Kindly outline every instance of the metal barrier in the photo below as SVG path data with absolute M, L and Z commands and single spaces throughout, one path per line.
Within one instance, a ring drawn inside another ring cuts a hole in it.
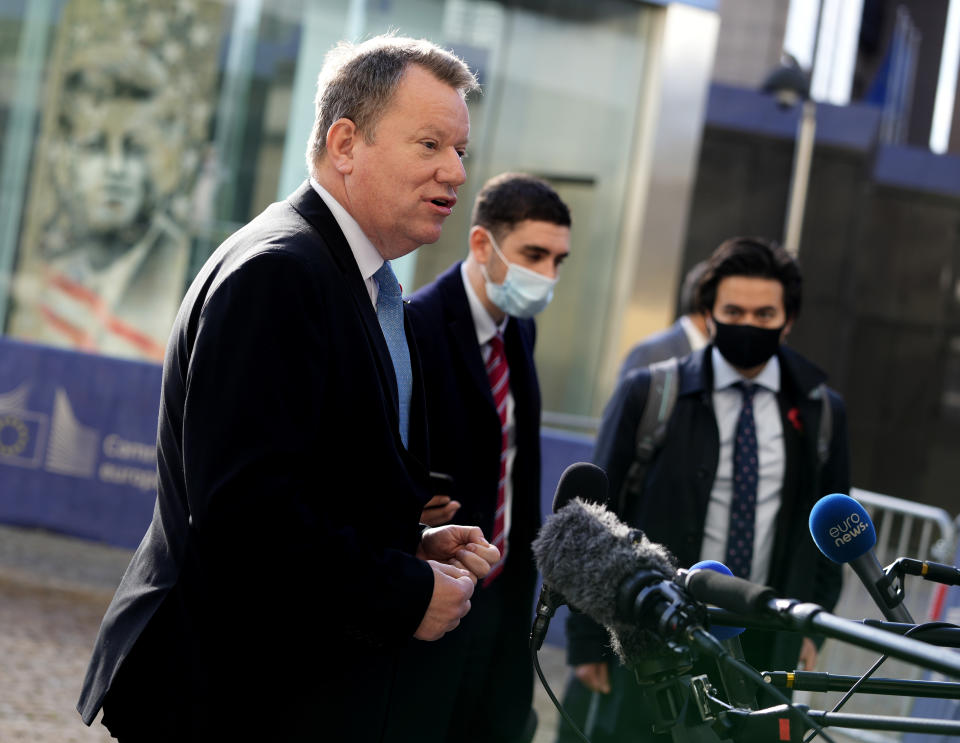
M 881 564 L 888 565 L 901 555 L 951 564 L 955 552 L 959 523 L 954 521 L 944 509 L 853 487 L 849 494 L 863 505 L 870 515 L 877 533 L 875 552 Z M 876 653 L 829 639 L 821 650 L 816 670 L 839 674 L 854 674 L 865 671 L 876 659 Z M 835 613 L 849 619 L 882 618 L 879 609 L 874 605 L 865 588 L 849 566 L 844 566 L 844 586 Z M 843 708 L 845 712 L 854 712 L 866 714 L 909 715 L 913 702 L 908 696 L 899 698 L 864 695 L 857 695 Z M 905 603 L 913 616 L 919 621 L 928 620 L 940 586 L 915 577 L 907 578 Z M 830 733 L 836 740 L 846 739 L 866 743 L 900 743 L 901 734 L 831 728 Z M 888 660 L 879 672 L 879 676 L 915 679 L 922 675 L 921 669 L 903 662 Z M 794 699 L 818 709 L 831 709 L 840 697 L 840 693 L 820 694 L 798 692 Z
M 901 556 L 910 556 L 919 559 L 931 559 L 938 562 L 945 562 L 953 557 L 956 546 L 957 525 L 944 509 L 852 487 L 849 495 L 865 506 L 870 514 L 877 532 L 875 551 L 880 562 L 886 564 Z M 937 540 L 932 539 L 935 528 L 939 533 Z M 894 529 L 896 525 L 897 531 L 894 539 Z

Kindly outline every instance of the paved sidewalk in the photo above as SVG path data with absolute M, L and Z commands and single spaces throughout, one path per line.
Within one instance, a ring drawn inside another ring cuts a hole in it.
M 74 707 L 101 617 L 130 558 L 130 551 L 41 531 L 0 526 L 0 743 L 104 743 L 111 740 L 98 721 L 90 729 L 83 725 Z M 876 654 L 829 640 L 822 652 L 818 670 L 859 674 L 875 659 Z M 558 715 L 537 680 L 535 684 L 535 706 L 540 722 L 534 743 L 553 743 Z M 849 576 L 837 615 L 853 618 L 876 615 L 857 580 Z M 909 699 L 859 696 L 847 711 L 908 715 Z M 564 653 L 560 648 L 545 645 L 539 657 L 553 690 L 560 696 L 565 680 Z M 909 587 L 910 609 L 918 619 L 924 616 L 930 588 L 916 580 Z M 820 709 L 829 709 L 840 695 L 799 693 L 796 698 Z M 918 676 L 917 669 L 890 660 L 881 675 L 910 678 Z M 897 740 L 888 735 L 877 740 Z
M 105 743 L 113 740 L 97 720 L 90 729 L 83 725 L 75 708 L 85 669 L 102 616 L 133 552 L 38 530 L 22 529 L 0 525 L 0 743 Z M 535 683 L 535 704 L 541 724 L 533 743 L 553 743 L 556 727 L 556 713 L 537 679 Z M 564 678 L 563 651 L 546 645 L 540 654 L 540 661 L 556 693 L 561 694 Z
M 75 706 L 92 645 L 104 611 L 132 552 L 39 531 L 0 526 L 0 741 L 40 743 L 92 743 L 112 740 L 99 722 L 88 728 L 82 724 Z

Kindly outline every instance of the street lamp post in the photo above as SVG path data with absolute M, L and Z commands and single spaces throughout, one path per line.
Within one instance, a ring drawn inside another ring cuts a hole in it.
M 774 95 L 779 106 L 786 108 L 802 103 L 796 134 L 783 238 L 783 248 L 794 257 L 798 257 L 813 153 L 816 127 L 816 105 L 809 95 L 809 80 L 792 56 L 784 55 L 780 65 L 768 76 L 763 85 L 763 91 Z

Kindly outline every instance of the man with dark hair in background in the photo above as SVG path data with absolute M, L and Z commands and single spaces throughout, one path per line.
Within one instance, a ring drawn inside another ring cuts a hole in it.
M 533 355 L 536 328 L 533 318 L 550 301 L 560 265 L 569 253 L 571 216 L 567 207 L 548 183 L 525 174 L 507 173 L 488 180 L 474 202 L 468 255 L 410 298 L 409 313 L 424 367 L 432 468 L 453 478 L 423 512 L 423 523 L 438 525 L 458 514 L 460 520 L 480 525 L 504 557 L 474 591 L 472 609 L 458 630 L 437 643 L 414 642 L 402 661 L 389 727 L 389 741 L 517 743 L 531 739 L 537 723 L 532 707 L 533 680 L 527 641 L 530 630 L 536 573 L 530 547 L 540 524 L 540 395 Z M 433 721 L 426 727 L 421 720 L 429 715 Z
M 413 637 L 433 641 L 454 628 L 469 610 L 474 585 L 500 556 L 476 527 L 447 526 L 423 531 L 418 517 L 429 496 L 422 377 L 390 261 L 438 239 L 466 175 L 461 161 L 470 132 L 465 96 L 478 85 L 463 61 L 428 42 L 387 36 L 333 49 L 317 81 L 316 116 L 306 158 L 311 178 L 286 200 L 272 205 L 218 248 L 198 274 L 182 304 L 166 353 L 158 437 L 159 489 L 153 520 L 105 615 L 78 706 L 87 725 L 104 708 L 103 722 L 120 741 L 266 740 L 380 741 L 399 650 Z
M 704 347 L 709 342 L 705 317 L 696 307 L 696 294 L 699 282 L 706 268 L 706 261 L 700 261 L 687 272 L 681 287 L 679 302 L 680 315 L 670 327 L 649 336 L 632 347 L 624 360 L 619 373 L 618 382 L 622 380 L 630 371 L 648 366 L 653 363 L 671 358 L 679 358 Z
M 638 492 L 631 491 L 626 476 L 636 456 L 638 426 L 649 394 L 651 376 L 648 369 L 633 370 L 618 386 L 604 413 L 594 453 L 594 462 L 608 472 L 612 502 L 623 502 L 619 516 L 657 542 L 666 545 L 684 568 L 706 558 L 723 562 L 738 576 L 773 587 L 777 594 L 814 602 L 831 611 L 840 593 L 841 569 L 818 552 L 806 527 L 810 510 L 822 495 L 849 491 L 849 461 L 845 409 L 842 399 L 824 384 L 824 372 L 782 344 L 801 310 L 801 277 L 797 264 L 781 247 L 760 239 L 734 238 L 723 242 L 709 259 L 698 289 L 697 303 L 710 331 L 711 345 L 678 361 L 678 395 L 664 438 L 648 465 Z M 592 737 L 595 742 L 636 740 L 644 730 L 643 699 L 631 674 L 615 664 L 604 629 L 585 616 L 573 614 L 568 624 L 568 659 L 579 682 L 599 695 L 601 713 Z M 799 664 L 812 669 L 818 652 L 812 638 L 750 629 L 740 636 L 747 661 L 759 670 L 793 670 Z

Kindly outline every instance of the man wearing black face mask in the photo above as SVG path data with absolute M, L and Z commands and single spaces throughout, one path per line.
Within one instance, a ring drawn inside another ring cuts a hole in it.
M 704 558 L 722 561 L 738 576 L 773 587 L 779 595 L 811 601 L 832 610 L 840 592 L 841 567 L 828 561 L 816 548 L 806 527 L 811 506 L 824 494 L 849 491 L 849 467 L 845 409 L 841 398 L 823 384 L 825 376 L 816 366 L 782 344 L 797 317 L 801 302 L 801 275 L 795 262 L 781 247 L 759 239 L 733 238 L 720 245 L 710 259 L 697 291 L 698 305 L 710 330 L 711 344 L 681 360 L 677 372 L 678 394 L 665 436 L 648 466 L 638 492 L 624 492 L 627 473 L 636 455 L 637 430 L 651 387 L 649 369 L 634 370 L 621 382 L 605 410 L 593 460 L 608 472 L 612 500 L 622 504 L 619 515 L 646 532 L 651 540 L 666 544 L 684 568 Z M 582 615 L 573 615 L 568 626 L 568 659 L 578 680 L 590 690 L 602 693 L 607 710 L 591 739 L 598 743 L 638 729 L 629 718 L 637 707 L 629 701 L 634 690 L 628 676 L 612 668 L 603 631 Z M 814 665 L 817 653 L 813 640 L 795 635 L 748 630 L 741 637 L 746 658 L 758 670 L 787 670 Z

